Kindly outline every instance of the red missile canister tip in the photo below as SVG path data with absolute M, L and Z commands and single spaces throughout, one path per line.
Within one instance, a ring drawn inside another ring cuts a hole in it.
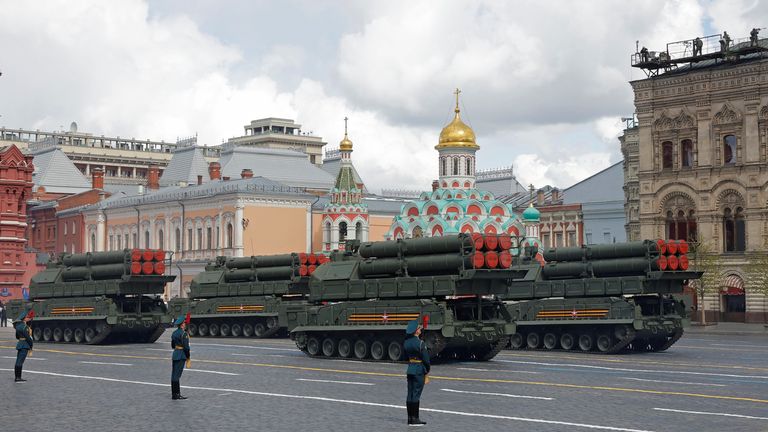
M 142 266 L 141 262 L 137 261 L 133 261 L 131 264 L 131 274 L 133 275 L 137 275 L 142 273 Z
M 299 276 L 303 277 L 308 275 L 308 269 L 306 265 L 301 265 L 299 268 Z
M 502 234 L 498 236 L 499 249 L 503 251 L 511 250 L 512 246 L 512 242 L 511 237 L 509 234 Z
M 498 260 L 499 262 L 498 267 L 502 269 L 507 269 L 511 267 L 512 263 L 512 257 L 511 253 L 507 250 L 502 250 L 498 255 Z
M 673 255 L 677 254 L 678 250 L 678 244 L 677 240 L 669 240 L 667 244 L 667 254 L 669 255 Z
M 483 249 L 484 247 L 484 240 L 482 235 L 478 233 L 472 233 L 472 237 L 475 249 L 476 250 L 478 251 Z
M 165 262 L 159 261 L 154 263 L 154 273 L 158 275 L 162 275 L 165 273 L 166 267 L 164 263 Z
M 317 257 L 314 253 L 310 253 L 309 255 L 308 253 L 308 264 L 313 265 L 318 264 Z
M 484 267 L 485 262 L 485 258 L 482 252 L 476 251 L 473 256 L 473 266 L 475 269 L 479 269 Z
M 491 251 L 496 250 L 499 244 L 498 238 L 497 236 L 493 234 L 489 234 L 489 235 L 484 236 L 484 241 L 486 250 Z
M 150 261 L 146 261 L 142 263 L 141 262 L 142 273 L 146 275 L 149 275 L 154 274 L 154 263 Z
M 142 250 L 142 260 L 145 261 L 152 261 L 154 258 L 154 251 L 147 249 L 146 250 Z
M 307 264 L 308 260 L 308 255 L 305 253 L 299 253 L 298 255 L 300 264 L 305 265 Z
M 485 267 L 491 269 L 495 268 L 498 266 L 499 262 L 499 258 L 498 254 L 494 251 L 490 251 L 486 252 L 484 257 L 485 263 Z
M 684 240 L 679 240 L 678 243 L 678 253 L 681 255 L 687 254 L 689 251 L 689 244 Z
M 317 266 L 315 265 L 309 265 L 307 268 L 308 275 L 310 275 L 314 273 L 316 269 Z
M 679 264 L 678 265 L 679 269 L 683 271 L 687 270 L 689 267 L 689 261 L 687 257 L 687 255 L 682 255 L 678 257 Z
M 663 255 L 661 255 L 657 260 L 658 269 L 663 271 L 667 269 L 668 262 L 667 261 L 667 257 Z
M 675 271 L 678 270 L 679 262 L 678 257 L 675 255 L 668 255 L 667 257 L 667 261 L 669 270 Z
M 156 250 L 154 253 L 154 260 L 157 261 L 164 261 L 165 259 L 165 255 L 166 255 L 164 250 Z
M 139 249 L 132 249 L 131 254 L 131 261 L 141 261 L 143 255 L 141 250 Z

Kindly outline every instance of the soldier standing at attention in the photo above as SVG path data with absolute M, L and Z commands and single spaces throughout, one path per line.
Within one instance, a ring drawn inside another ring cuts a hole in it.
M 191 317 L 190 313 L 187 313 L 186 317 L 179 316 L 174 323 L 178 328 L 173 333 L 171 339 L 171 344 L 173 349 L 172 360 L 172 374 L 171 378 L 172 396 L 172 400 L 188 399 L 180 394 L 180 380 L 185 364 L 189 367 L 191 360 L 190 353 L 189 336 L 186 329 Z
M 0 301 L 0 327 L 7 327 L 7 308 Z
M 405 353 L 408 359 L 407 378 L 407 396 L 406 403 L 408 415 L 408 426 L 422 426 L 427 423 L 419 419 L 419 410 L 420 398 L 425 382 L 425 377 L 430 371 L 430 360 L 426 345 L 419 337 L 423 327 L 419 325 L 418 321 L 414 320 L 409 323 L 406 330 L 407 338 L 404 343 L 404 347 Z
M 28 355 L 32 351 L 33 345 L 32 330 L 27 323 L 34 318 L 34 310 L 30 310 L 29 312 L 24 311 L 17 319 L 15 325 L 17 344 L 16 343 L 17 355 L 14 369 L 15 375 L 15 382 L 25 382 L 26 380 L 22 378 L 22 372 L 23 364 Z

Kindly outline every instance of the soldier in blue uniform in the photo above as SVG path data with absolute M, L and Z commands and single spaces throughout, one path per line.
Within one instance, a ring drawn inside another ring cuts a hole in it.
M 26 380 L 22 378 L 22 370 L 25 359 L 32 350 L 34 343 L 32 336 L 32 330 L 27 323 L 34 318 L 34 310 L 30 310 L 29 312 L 23 311 L 14 324 L 17 342 L 16 346 L 17 352 L 17 356 L 14 369 L 15 375 L 15 382 L 25 382 Z
M 408 390 L 407 395 L 406 404 L 408 415 L 408 426 L 421 426 L 427 423 L 419 419 L 419 410 L 420 398 L 425 382 L 426 375 L 430 372 L 430 360 L 428 351 L 424 342 L 419 338 L 422 328 L 416 320 L 409 322 L 406 331 L 407 337 L 404 343 L 405 354 L 408 359 L 407 378 L 407 386 Z
M 174 324 L 179 327 L 173 333 L 171 337 L 171 344 L 173 349 L 172 360 L 172 373 L 171 377 L 172 397 L 173 400 L 188 399 L 180 394 L 180 380 L 185 364 L 189 367 L 191 359 L 190 353 L 189 336 L 186 329 L 191 317 L 188 312 L 185 318 L 181 316 L 175 320 Z

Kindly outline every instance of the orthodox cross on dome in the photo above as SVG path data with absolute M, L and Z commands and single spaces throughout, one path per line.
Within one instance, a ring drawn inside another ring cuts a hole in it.
M 458 113 L 460 112 L 459 103 L 459 95 L 461 92 L 462 91 L 458 88 L 456 88 L 454 92 L 454 93 L 456 97 L 456 103 L 455 112 Z
M 348 124 L 348 117 L 346 116 L 344 117 L 345 127 L 345 136 L 347 136 L 348 132 L 347 128 Z

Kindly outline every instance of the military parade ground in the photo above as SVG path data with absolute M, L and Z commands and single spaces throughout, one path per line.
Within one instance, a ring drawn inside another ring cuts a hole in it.
M 182 389 L 187 401 L 173 401 L 169 396 L 170 330 L 155 343 L 101 346 L 40 344 L 25 363 L 25 384 L 2 379 L 0 389 L 8 405 L 4 425 L 21 425 L 34 412 L 35 422 L 25 430 L 86 431 L 161 430 L 172 428 L 187 430 L 220 430 L 238 428 L 254 430 L 371 431 L 405 430 L 405 364 L 308 358 L 288 339 L 191 338 L 192 365 L 184 371 Z M 694 328 L 667 352 L 613 355 L 556 352 L 504 351 L 488 362 L 453 362 L 434 365 L 422 397 L 421 416 L 428 430 L 457 431 L 523 430 L 528 431 L 571 431 L 588 430 L 673 432 L 684 431 L 760 431 L 768 424 L 768 349 L 765 333 L 721 333 Z M 1 371 L 9 376 L 16 352 L 12 328 L 1 328 L 0 333 L 0 358 L 5 359 Z

